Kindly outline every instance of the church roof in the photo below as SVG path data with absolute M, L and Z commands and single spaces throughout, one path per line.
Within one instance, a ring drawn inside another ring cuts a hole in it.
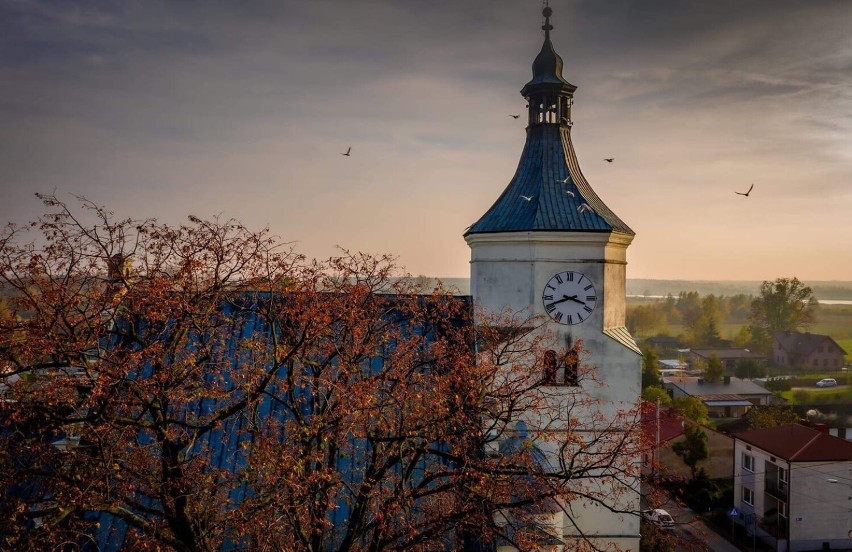
M 576 154 L 570 139 L 570 126 L 547 124 L 529 125 L 527 139 L 516 173 L 502 194 L 492 206 L 465 234 L 504 232 L 537 231 L 623 232 L 633 235 L 633 231 L 604 204 L 581 173 Z

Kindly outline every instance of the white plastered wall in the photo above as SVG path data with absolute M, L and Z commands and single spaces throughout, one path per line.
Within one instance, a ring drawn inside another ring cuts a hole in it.
M 471 290 L 475 306 L 490 312 L 502 312 L 506 309 L 525 315 L 546 316 L 542 300 L 542 291 L 552 275 L 568 270 L 581 272 L 593 282 L 598 299 L 595 311 L 581 324 L 568 326 L 550 322 L 547 329 L 554 334 L 554 349 L 569 346 L 579 338 L 590 353 L 583 361 L 593 366 L 600 384 L 588 380 L 581 388 L 565 388 L 565 394 L 556 400 L 571 401 L 571 394 L 579 392 L 600 400 L 597 410 L 605 420 L 612 420 L 618 413 L 635 407 L 641 392 L 641 358 L 635 351 L 605 334 L 603 330 L 624 326 L 626 305 L 626 250 L 632 240 L 632 235 L 618 233 L 560 232 L 520 232 L 468 235 L 466 239 L 471 249 Z M 638 550 L 639 521 L 636 515 L 612 512 L 598 505 L 578 501 L 570 505 L 571 518 L 585 535 L 596 535 L 601 543 L 615 544 L 622 550 Z M 603 494 L 616 497 L 612 504 L 616 509 L 626 512 L 637 512 L 639 505 L 638 480 L 626 487 L 611 479 L 589 482 Z M 577 530 L 570 519 L 561 520 L 565 536 L 576 535 Z M 634 461 L 637 468 L 641 460 L 638 456 Z M 573 430 L 586 431 L 594 428 L 588 427 Z

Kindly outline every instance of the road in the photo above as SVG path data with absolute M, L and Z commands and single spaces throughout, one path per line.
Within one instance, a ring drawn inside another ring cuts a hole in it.
M 668 511 L 676 521 L 675 532 L 679 537 L 678 541 L 677 552 L 711 551 L 716 552 L 740 552 L 740 549 L 718 534 L 691 510 L 685 507 L 678 506 L 673 500 L 670 499 L 660 507 Z

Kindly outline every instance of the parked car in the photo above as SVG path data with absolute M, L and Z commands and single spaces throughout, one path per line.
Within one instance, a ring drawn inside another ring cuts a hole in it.
M 816 385 L 818 387 L 832 387 L 837 385 L 837 381 L 833 378 L 824 378 L 817 382 Z
M 643 517 L 647 520 L 663 530 L 669 530 L 673 529 L 675 522 L 671 515 L 665 509 L 649 509 L 642 512 Z

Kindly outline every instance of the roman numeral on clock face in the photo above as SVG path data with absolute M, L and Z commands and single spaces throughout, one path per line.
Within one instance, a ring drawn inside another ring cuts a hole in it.
M 561 324 L 579 324 L 588 320 L 595 309 L 597 298 L 595 290 L 594 281 L 580 272 L 569 270 L 563 270 L 551 276 L 543 288 L 542 297 L 542 306 L 553 322 Z

